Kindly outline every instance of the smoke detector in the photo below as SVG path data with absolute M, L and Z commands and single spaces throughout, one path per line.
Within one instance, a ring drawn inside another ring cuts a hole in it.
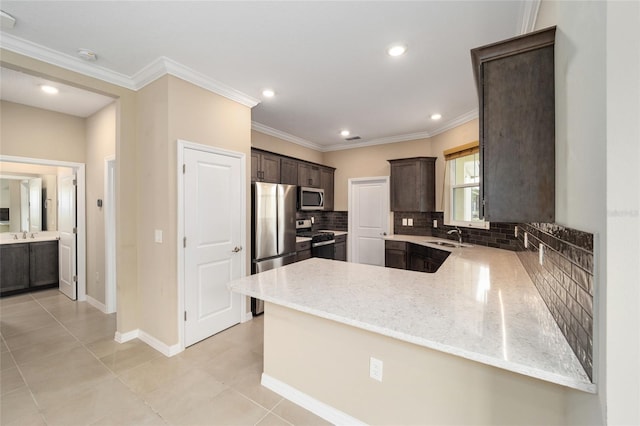
M 86 61 L 93 62 L 97 61 L 97 54 L 93 51 L 89 49 L 81 48 L 77 50 L 77 56 Z
M 10 29 L 14 28 L 16 21 L 14 17 L 9 14 L 5 12 L 0 10 L 0 27 L 3 29 Z

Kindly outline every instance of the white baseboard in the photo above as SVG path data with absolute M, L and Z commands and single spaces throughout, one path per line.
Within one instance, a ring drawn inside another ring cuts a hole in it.
M 167 345 L 151 335 L 139 329 L 136 329 L 125 333 L 116 332 L 115 335 L 114 340 L 119 343 L 124 343 L 137 338 L 161 353 L 167 357 L 171 357 L 183 351 L 179 344 L 171 345 L 172 346 Z
M 163 354 L 168 357 L 171 357 L 183 351 L 178 343 L 170 346 L 162 342 L 153 336 L 141 330 L 139 330 L 138 338 L 150 346 Z
M 139 334 L 139 331 L 140 330 L 136 329 L 125 333 L 121 333 L 117 331 L 116 331 L 115 335 L 114 340 L 119 343 L 125 343 L 134 339 L 138 338 Z
M 241 323 L 244 323 L 253 319 L 253 317 L 252 312 L 249 311 L 244 314 L 241 319 Z
M 86 301 L 92 306 L 98 309 L 103 313 L 107 313 L 106 305 L 104 303 L 100 302 L 92 297 L 88 295 L 86 297 Z
M 290 401 L 308 410 L 331 423 L 335 425 L 365 425 L 367 424 L 314 398 L 299 390 L 264 373 L 263 372 L 261 382 L 262 385 Z

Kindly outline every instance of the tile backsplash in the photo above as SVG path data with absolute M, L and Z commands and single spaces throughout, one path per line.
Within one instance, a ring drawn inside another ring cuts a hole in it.
M 395 234 L 432 236 L 446 239 L 457 240 L 457 235 L 450 235 L 446 233 L 454 227 L 444 225 L 444 214 L 441 212 L 429 212 L 425 213 L 407 212 L 394 212 L 394 221 L 393 226 Z M 473 228 L 459 228 L 462 233 L 463 242 L 471 244 L 505 249 L 514 251 L 518 249 L 518 245 L 513 231 L 515 224 L 511 223 L 491 223 L 489 230 Z M 402 226 L 402 218 L 413 219 L 413 226 Z M 437 220 L 438 224 L 437 228 L 433 228 L 433 220 Z
M 344 231 L 348 231 L 348 212 L 344 211 L 299 211 L 295 214 L 297 219 L 307 219 L 314 218 L 314 223 L 312 227 L 313 230 L 320 230 L 325 229 L 329 230 Z
M 518 242 L 519 248 L 517 254 L 526 270 L 581 364 L 591 379 L 593 374 L 593 329 L 594 273 L 593 234 L 564 227 L 556 224 L 538 223 L 519 224 Z M 543 247 L 543 259 L 540 265 L 539 249 Z M 526 232 L 528 245 L 524 246 L 524 236 Z

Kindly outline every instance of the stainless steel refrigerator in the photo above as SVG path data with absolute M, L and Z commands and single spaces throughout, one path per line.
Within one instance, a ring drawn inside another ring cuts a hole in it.
M 296 230 L 295 226 L 296 214 L 296 185 L 289 185 L 257 182 L 252 184 L 252 274 L 269 270 L 295 262 L 296 248 Z M 252 315 L 262 314 L 264 305 L 262 300 L 256 299 L 252 299 Z

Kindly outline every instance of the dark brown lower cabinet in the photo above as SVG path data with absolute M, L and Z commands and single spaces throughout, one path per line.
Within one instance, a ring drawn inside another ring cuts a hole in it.
M 311 258 L 311 241 L 304 241 L 302 242 L 297 242 L 296 245 L 296 262 L 304 260 Z
M 4 296 L 44 288 L 57 286 L 59 281 L 58 246 L 58 240 L 0 245 L 0 295 Z
M 400 269 L 412 270 L 414 271 L 432 273 L 436 272 L 446 259 L 450 253 L 446 251 L 411 243 L 392 241 L 385 241 L 385 266 Z
M 335 237 L 334 254 L 334 260 L 347 261 L 347 235 L 340 235 Z

